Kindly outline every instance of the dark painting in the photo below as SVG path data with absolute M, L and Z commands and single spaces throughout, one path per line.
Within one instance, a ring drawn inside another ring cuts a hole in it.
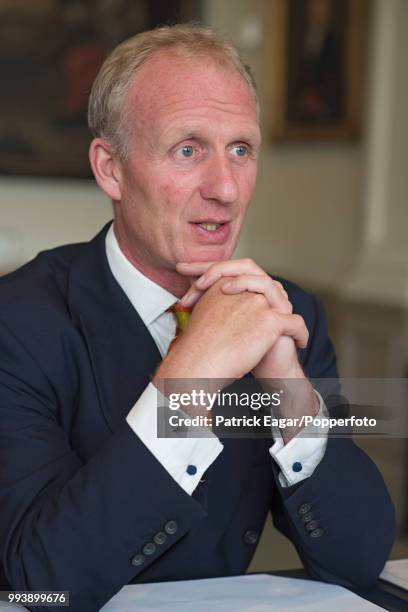
M 345 89 L 344 77 L 346 73 L 345 57 L 346 35 L 349 16 L 349 5 L 343 0 L 292 0 L 289 7 L 288 44 L 288 81 L 287 114 L 289 121 L 300 121 L 311 124 L 325 124 L 335 121 L 341 121 L 345 116 Z
M 91 176 L 87 155 L 90 134 L 86 126 L 87 102 L 92 83 L 102 62 L 111 49 L 128 37 L 159 24 L 172 23 L 199 19 L 199 2 L 178 0 L 159 1 L 139 0 L 0 0 L 0 172 L 10 174 L 86 177 Z
M 334 140 L 355 138 L 360 132 L 363 81 L 364 83 L 364 58 L 366 23 L 368 16 L 366 0 L 275 0 L 268 5 L 267 18 L 272 41 L 267 46 L 266 62 L 272 75 L 270 82 L 269 98 L 271 105 L 271 124 L 272 138 L 277 141 Z

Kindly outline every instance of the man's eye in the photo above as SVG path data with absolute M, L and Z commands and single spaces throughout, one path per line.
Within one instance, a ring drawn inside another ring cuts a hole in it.
M 239 157 L 243 157 L 247 155 L 248 153 L 248 147 L 245 145 L 237 145 L 233 147 L 232 146 L 232 151 Z
M 192 157 L 193 153 L 194 155 L 194 150 L 193 146 L 189 145 L 184 145 L 177 150 L 177 154 L 181 156 L 182 157 L 187 158 Z

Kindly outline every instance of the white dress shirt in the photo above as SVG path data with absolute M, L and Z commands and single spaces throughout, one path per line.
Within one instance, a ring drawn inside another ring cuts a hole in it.
M 191 496 L 205 472 L 223 450 L 223 445 L 215 435 L 210 432 L 206 432 L 207 437 L 187 438 L 157 438 L 157 408 L 160 402 L 162 406 L 166 400 L 151 382 L 131 409 L 126 418 L 127 422 L 149 450 L 183 489 Z M 130 263 L 119 247 L 112 224 L 106 236 L 106 252 L 109 265 L 113 275 L 153 337 L 162 357 L 166 355 L 169 345 L 175 334 L 176 324 L 172 314 L 166 311 L 178 298 L 149 279 Z M 310 476 L 323 457 L 327 442 L 327 437 L 306 438 L 304 429 L 302 437 L 296 436 L 285 445 L 280 435 L 275 433 L 276 440 L 268 451 L 281 468 L 279 479 L 282 486 L 290 486 L 299 482 Z M 322 399 L 318 395 L 320 403 L 319 417 L 324 414 L 325 408 Z M 292 470 L 295 463 L 298 470 L 301 465 L 301 471 Z M 312 432 L 312 425 L 306 430 Z

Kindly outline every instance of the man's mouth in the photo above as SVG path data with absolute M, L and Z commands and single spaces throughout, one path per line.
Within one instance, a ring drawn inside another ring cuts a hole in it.
M 199 219 L 195 221 L 192 221 L 192 223 L 208 231 L 215 231 L 221 227 L 225 225 L 230 223 L 230 220 L 225 218 L 223 219 L 208 218 L 206 219 Z
M 195 234 L 195 239 L 204 244 L 220 244 L 226 241 L 230 235 L 231 231 L 231 220 L 211 219 L 206 220 L 199 220 L 190 222 L 192 227 L 195 229 L 194 236 Z
M 199 226 L 208 231 L 215 231 L 223 225 L 223 223 L 198 223 Z

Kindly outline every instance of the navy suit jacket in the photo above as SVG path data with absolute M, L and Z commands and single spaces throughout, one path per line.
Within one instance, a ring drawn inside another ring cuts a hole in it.
M 325 456 L 311 477 L 294 487 L 282 489 L 277 478 L 279 470 L 268 453 L 271 439 L 225 439 L 223 451 L 206 473 L 206 482 L 199 485 L 192 497 L 184 492 L 132 431 L 124 418 L 148 383 L 161 358 L 152 337 L 110 272 L 105 252 L 106 226 L 92 242 L 65 246 L 39 254 L 36 259 L 0 280 L 0 588 L 71 591 L 71 612 L 95 612 L 126 583 L 200 578 L 238 574 L 246 570 L 270 509 L 276 527 L 292 540 L 308 572 L 314 577 L 346 585 L 366 586 L 374 581 L 388 557 L 394 535 L 394 510 L 376 465 L 349 439 L 329 438 Z M 289 282 L 284 283 L 295 311 L 303 316 L 311 334 L 308 348 L 299 352 L 303 368 L 309 377 L 336 377 L 335 354 L 326 333 L 324 314 L 317 300 Z M 318 523 L 318 537 L 311 536 L 302 517 L 311 512 Z

